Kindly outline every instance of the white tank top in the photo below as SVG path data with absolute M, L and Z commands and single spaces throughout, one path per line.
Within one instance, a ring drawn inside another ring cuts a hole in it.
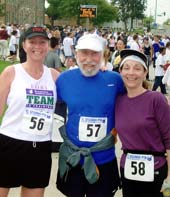
M 21 64 L 14 65 L 15 71 L 15 77 L 11 85 L 10 91 L 7 100 L 7 105 L 8 107 L 4 116 L 0 129 L 0 133 L 13 138 L 18 139 L 29 141 L 46 141 L 51 140 L 52 131 L 53 113 L 55 108 L 56 98 L 56 90 L 55 83 L 52 77 L 50 69 L 44 66 L 44 70 L 43 74 L 41 78 L 37 80 L 31 77 L 24 69 Z

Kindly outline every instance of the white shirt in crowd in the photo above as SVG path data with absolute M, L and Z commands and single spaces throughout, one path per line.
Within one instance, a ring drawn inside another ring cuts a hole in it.
M 102 61 L 101 66 L 102 68 L 102 66 L 106 66 L 107 70 L 112 71 L 113 69 L 113 65 L 109 62 L 106 63 L 106 65 L 104 61 Z
M 156 60 L 156 64 L 154 65 L 156 65 L 155 70 L 155 76 L 164 76 L 164 71 L 163 67 L 159 66 L 161 65 L 165 65 L 166 61 L 166 56 L 161 54 L 159 54 Z
M 73 42 L 73 38 L 67 37 L 65 37 L 63 41 L 63 48 L 65 56 L 72 56 L 73 55 L 72 50 L 72 48 L 70 47 L 72 47 L 74 43 Z
M 170 88 L 170 67 L 168 67 L 166 71 L 162 80 L 162 83 L 165 84 Z
M 130 50 L 131 49 L 135 50 L 140 51 L 140 46 L 136 41 L 132 41 L 130 46 Z
M 11 51 L 15 52 L 16 50 L 17 39 L 16 36 L 12 35 L 11 35 L 9 43 L 9 51 Z

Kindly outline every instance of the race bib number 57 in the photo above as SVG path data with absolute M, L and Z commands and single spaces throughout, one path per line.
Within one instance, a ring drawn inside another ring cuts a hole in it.
M 83 141 L 92 142 L 97 142 L 104 138 L 106 136 L 107 130 L 107 118 L 103 117 L 80 117 L 79 126 L 79 140 Z

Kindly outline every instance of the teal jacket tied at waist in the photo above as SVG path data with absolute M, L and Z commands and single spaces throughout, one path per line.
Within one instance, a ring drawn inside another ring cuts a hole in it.
M 72 143 L 68 138 L 66 134 L 66 131 L 65 126 L 63 126 L 59 129 L 60 131 L 60 133 L 64 141 L 60 147 L 59 154 L 59 169 L 60 177 L 63 178 L 65 174 L 69 171 L 71 167 L 74 167 L 78 165 L 82 155 L 84 158 L 84 162 L 82 167 L 84 171 L 85 176 L 89 183 L 92 184 L 96 182 L 99 178 L 99 172 L 94 160 L 90 152 L 101 151 L 114 147 L 114 142 L 115 138 L 112 134 L 112 133 L 109 134 L 99 142 L 97 143 L 93 146 L 89 148 L 82 147 L 80 148 Z

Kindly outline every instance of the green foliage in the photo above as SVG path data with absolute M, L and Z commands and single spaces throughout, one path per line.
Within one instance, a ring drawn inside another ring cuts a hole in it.
M 143 22 L 145 28 L 146 26 L 149 31 L 151 29 L 151 25 L 154 21 L 154 20 L 153 16 L 148 16 L 150 17 L 144 17 Z
M 4 61 L 0 61 L 0 74 L 4 69 L 4 68 L 11 64 L 10 62 Z M 0 117 L 0 125 L 2 120 L 3 115 L 1 116 Z
M 116 8 L 112 5 L 107 2 L 109 1 L 97 0 L 96 1 L 95 5 L 97 5 L 97 17 L 93 19 L 92 20 L 95 25 L 101 25 L 105 22 L 109 22 L 117 19 L 118 13 Z M 93 3 L 93 0 L 92 1 Z
M 48 0 L 49 6 L 46 10 L 46 13 L 52 21 L 53 20 L 62 18 L 63 19 L 74 18 L 76 21 L 78 25 L 83 23 L 87 20 L 85 18 L 81 18 L 79 17 L 80 13 L 80 5 L 96 5 L 97 7 L 97 17 L 92 19 L 91 17 L 90 22 L 94 23 L 92 24 L 94 25 L 99 25 L 105 23 L 103 22 L 107 22 L 118 19 L 117 18 L 117 10 L 113 5 L 109 4 L 107 0 L 83 0 L 85 1 L 79 0 Z
M 120 19 L 121 20 L 123 21 L 125 25 L 125 29 L 127 30 L 127 21 L 130 17 L 131 21 L 131 29 L 133 29 L 133 19 L 143 19 L 144 17 L 144 12 L 146 8 L 146 6 L 147 0 L 111 0 L 111 4 L 114 5 L 116 5 L 119 11 L 119 15 Z
M 47 1 L 49 4 L 48 8 L 45 9 L 45 12 L 48 16 L 50 20 L 51 24 L 52 27 L 54 23 L 54 20 L 59 19 L 61 18 L 62 14 L 62 10 L 60 8 L 61 1 L 59 0 L 47 0 Z
M 1 3 L 0 4 L 0 15 L 1 17 L 5 15 L 5 4 Z
M 169 18 L 162 24 L 166 25 L 170 25 L 170 18 Z

